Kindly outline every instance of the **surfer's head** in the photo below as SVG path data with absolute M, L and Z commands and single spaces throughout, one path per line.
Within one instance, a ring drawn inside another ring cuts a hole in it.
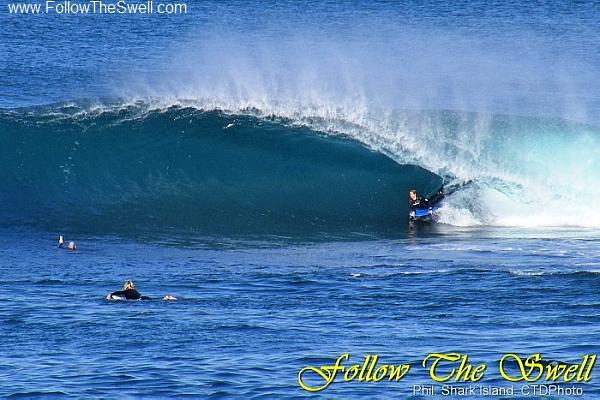
M 70 241 L 68 244 L 67 248 L 70 250 L 75 250 L 77 247 L 74 241 Z
M 128 280 L 124 282 L 123 286 L 123 290 L 130 290 L 135 288 L 134 283 L 132 281 Z
M 408 194 L 409 199 L 413 201 L 415 201 L 417 198 L 417 193 L 416 189 L 411 189 Z

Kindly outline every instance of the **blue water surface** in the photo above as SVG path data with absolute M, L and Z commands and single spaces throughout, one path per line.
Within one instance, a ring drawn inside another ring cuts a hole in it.
M 430 352 L 456 352 L 468 355 L 473 362 L 490 364 L 482 384 L 507 385 L 498 375 L 497 362 L 503 353 L 542 354 L 545 359 L 576 363 L 582 355 L 597 352 L 600 269 L 598 237 L 596 233 L 517 232 L 491 229 L 403 239 L 315 243 L 257 242 L 216 246 L 212 243 L 144 243 L 101 237 L 80 238 L 77 252 L 56 249 L 50 237 L 36 234 L 3 232 L 3 242 L 12 244 L 0 250 L 1 269 L 0 298 L 2 380 L 0 395 L 64 394 L 79 397 L 108 397 L 283 398 L 312 396 L 299 388 L 296 378 L 301 367 L 329 365 L 341 354 L 351 353 L 350 361 L 361 364 L 366 354 L 380 354 L 381 363 L 412 363 L 414 369 L 400 382 L 367 383 L 338 381 L 320 394 L 326 398 L 412 398 L 412 386 L 431 382 L 419 362 Z M 125 279 L 133 279 L 140 291 L 153 301 L 116 302 L 104 300 L 104 294 L 116 290 Z M 600 396 L 600 386 L 595 380 L 583 385 L 586 399 Z M 158 300 L 167 293 L 179 297 L 175 303 Z

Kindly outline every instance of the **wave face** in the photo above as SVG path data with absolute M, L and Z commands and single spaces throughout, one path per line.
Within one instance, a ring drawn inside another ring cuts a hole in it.
M 405 229 L 406 191 L 416 183 L 424 191 L 434 190 L 441 181 L 439 177 L 417 166 L 400 165 L 388 157 L 348 138 L 327 136 L 309 129 L 269 118 L 177 107 L 155 110 L 139 105 L 97 109 L 68 106 L 20 111 L 5 111 L 0 114 L 0 134 L 2 138 L 0 178 L 0 214 L 3 225 L 30 225 L 54 231 L 81 230 L 96 232 L 119 232 L 153 228 L 191 230 L 200 234 L 290 233 L 297 232 L 392 232 Z

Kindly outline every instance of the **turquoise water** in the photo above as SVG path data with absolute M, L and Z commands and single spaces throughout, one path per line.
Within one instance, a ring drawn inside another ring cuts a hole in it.
M 598 7 L 594 3 L 442 2 L 193 2 L 185 15 L 10 15 L 5 1 L 0 9 L 0 160 L 0 330 L 0 397 L 95 398 L 432 398 L 413 393 L 413 386 L 431 383 L 420 361 L 431 352 L 468 354 L 471 361 L 490 366 L 480 385 L 510 387 L 498 374 L 497 363 L 503 353 L 542 354 L 546 362 L 576 363 L 599 350 L 600 214 L 594 208 L 600 174 Z M 381 363 L 410 363 L 411 371 L 401 382 L 345 382 L 340 378 L 322 393 L 302 391 L 296 378 L 302 367 L 330 365 L 343 353 L 351 353 L 350 363 L 361 363 L 366 355 L 379 354 Z M 408 230 L 406 192 L 414 187 L 424 194 L 435 192 L 441 183 L 473 182 L 446 199 L 437 224 Z M 109 302 L 104 297 L 130 278 L 151 302 Z M 593 371 L 591 382 L 576 385 L 587 399 L 600 398 L 600 384 Z M 79 244 L 76 252 L 56 249 L 58 234 Z M 166 293 L 180 298 L 175 302 L 159 301 Z M 521 383 L 514 383 L 515 395 L 502 398 L 520 398 Z M 559 394 L 526 398 L 571 398 Z

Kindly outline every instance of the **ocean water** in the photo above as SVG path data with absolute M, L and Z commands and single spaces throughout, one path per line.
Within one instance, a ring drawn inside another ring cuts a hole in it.
M 597 233 L 542 231 L 524 233 L 506 229 L 446 231 L 427 237 L 299 244 L 273 240 L 253 243 L 198 244 L 127 241 L 114 237 L 91 237 L 80 241 L 77 253 L 57 250 L 49 237 L 23 232 L 12 236 L 11 245 L 0 250 L 2 258 L 1 314 L 2 324 L 2 394 L 18 396 L 55 396 L 96 397 L 293 398 L 315 396 L 300 390 L 295 377 L 303 366 L 331 365 L 340 354 L 351 353 L 350 361 L 361 362 L 365 354 L 378 354 L 384 363 L 413 363 L 413 370 L 400 383 L 335 383 L 318 396 L 329 398 L 428 398 L 412 395 L 412 385 L 428 383 L 427 373 L 419 364 L 425 355 L 434 352 L 457 352 L 469 355 L 473 362 L 491 364 L 484 384 L 503 385 L 494 363 L 505 353 L 542 354 L 547 359 L 574 362 L 582 355 L 597 352 L 600 269 Z M 117 289 L 119 282 L 133 277 L 140 291 L 156 300 L 130 303 L 105 301 L 102 295 Z M 600 387 L 594 380 L 582 385 L 587 399 L 600 396 Z M 180 297 L 176 303 L 157 300 L 166 293 Z
M 351 1 L 321 2 L 189 1 L 186 14 L 14 14 L 5 0 L 0 6 L 0 239 L 0 397 L 47 398 L 466 398 L 458 395 L 414 395 L 412 386 L 432 383 L 420 362 L 429 353 L 460 353 L 489 368 L 479 386 L 511 387 L 498 373 L 497 363 L 504 353 L 541 354 L 546 362 L 578 363 L 584 355 L 599 353 L 600 213 L 594 207 L 600 182 L 599 9 L 595 2 L 381 2 Z M 298 374 L 303 367 L 329 365 L 348 352 L 349 364 L 361 364 L 366 355 L 380 355 L 379 363 L 409 363 L 412 371 L 400 382 L 344 382 L 341 376 L 323 392 L 310 393 L 299 387 Z M 445 184 L 472 182 L 446 199 L 437 224 L 408 229 L 406 193 L 412 187 L 427 195 Z M 514 383 L 515 395 L 467 398 L 600 398 L 600 382 L 593 373 L 590 382 L 574 384 L 584 392 L 579 396 L 519 394 L 523 383 Z M 153 301 L 112 303 L 104 297 L 129 278 Z M 58 234 L 79 244 L 74 253 L 55 247 Z M 166 293 L 179 297 L 175 302 L 159 301 Z

